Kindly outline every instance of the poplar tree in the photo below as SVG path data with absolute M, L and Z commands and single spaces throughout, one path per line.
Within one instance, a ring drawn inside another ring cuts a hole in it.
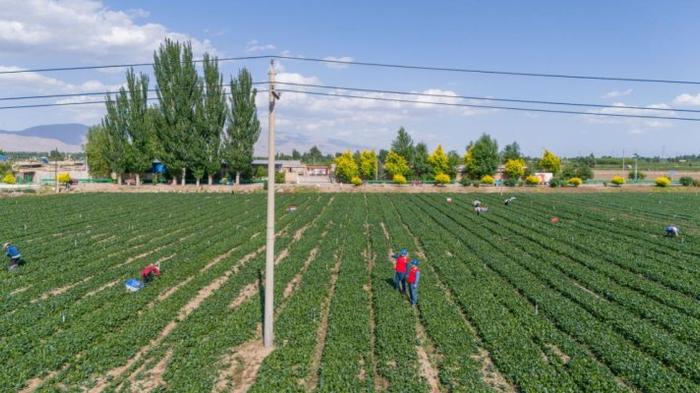
M 255 98 L 257 91 L 253 88 L 251 75 L 247 69 L 243 68 L 239 73 L 237 78 L 232 78 L 230 85 L 231 95 L 228 116 L 228 124 L 224 138 L 224 157 L 231 171 L 235 173 L 236 184 L 240 184 L 240 174 L 251 169 L 253 158 L 254 146 L 258 139 L 261 131 L 256 109 Z
M 219 71 L 217 58 L 213 58 L 205 53 L 203 61 L 203 102 L 201 114 L 202 116 L 199 137 L 201 138 L 202 166 L 208 176 L 208 184 L 212 185 L 214 176 L 221 168 L 221 151 L 222 135 L 225 126 L 227 113 L 227 106 L 225 94 L 223 88 L 223 77 Z
M 199 80 L 193 58 L 191 43 L 181 43 L 167 39 L 154 54 L 154 71 L 158 87 L 159 106 L 161 114 L 159 124 L 156 128 L 162 156 L 159 158 L 173 175 L 181 170 L 181 185 L 185 184 L 187 168 L 195 164 L 197 149 L 202 147 L 201 141 L 197 134 L 198 118 L 201 120 L 202 86 Z

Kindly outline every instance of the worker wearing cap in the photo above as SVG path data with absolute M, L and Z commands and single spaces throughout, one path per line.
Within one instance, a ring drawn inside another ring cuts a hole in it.
M 410 266 L 407 279 L 409 287 L 409 291 L 410 301 L 412 306 L 416 306 L 418 302 L 418 286 L 420 278 L 419 262 L 417 259 L 413 259 Z
M 3 251 L 5 251 L 8 258 L 10 258 L 10 265 L 8 265 L 8 270 L 12 270 L 17 268 L 21 263 L 21 255 L 17 247 L 9 243 L 5 243 L 3 246 Z
M 398 290 L 404 295 L 406 291 L 406 277 L 408 261 L 408 251 L 402 248 L 398 254 L 393 255 L 393 258 L 396 259 L 395 268 L 394 284 L 394 288 Z
M 666 236 L 671 237 L 675 237 L 679 236 L 679 229 L 674 225 L 670 225 L 666 227 L 665 232 Z

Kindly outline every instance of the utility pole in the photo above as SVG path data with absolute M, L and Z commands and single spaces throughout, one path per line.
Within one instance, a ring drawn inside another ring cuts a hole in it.
M 54 176 L 55 188 L 55 193 L 59 193 L 58 173 L 58 153 L 55 158 Z
M 622 155 L 622 167 L 623 171 L 626 170 L 625 163 L 625 151 L 623 148 Z
M 634 171 L 635 183 L 639 182 L 638 181 L 638 155 L 639 154 L 635 153 L 635 164 Z
M 268 171 L 267 214 L 266 255 L 264 305 L 263 340 L 265 348 L 273 348 L 273 343 L 274 274 L 275 236 L 275 174 L 275 115 L 274 111 L 275 107 L 275 103 L 279 98 L 279 93 L 274 90 L 275 75 L 274 60 L 271 60 L 270 66 L 268 74 L 269 78 L 269 105 L 268 128 Z

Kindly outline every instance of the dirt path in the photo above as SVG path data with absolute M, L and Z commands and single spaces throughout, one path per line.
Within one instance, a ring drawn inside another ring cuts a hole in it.
M 261 335 L 262 326 L 259 324 L 254 338 L 234 348 L 224 357 L 223 361 L 226 366 L 222 370 L 219 374 L 213 390 L 214 393 L 230 392 L 239 393 L 246 392 L 255 382 L 259 370 L 264 360 L 275 348 L 265 348 L 262 342 Z
M 164 357 L 151 369 L 146 373 L 146 377 L 144 379 L 137 381 L 136 378 L 139 373 L 143 370 L 143 366 L 133 373 L 129 378 L 132 393 L 150 392 L 160 387 L 166 386 L 163 376 L 169 362 L 173 355 L 173 350 L 168 350 Z
M 417 313 L 416 316 L 416 329 L 418 340 L 416 348 L 419 364 L 419 368 L 421 375 L 427 380 L 431 393 L 440 393 L 442 390 L 440 386 L 438 369 L 430 357 L 436 353 L 426 334 L 423 326 L 420 322 Z
M 84 297 L 86 298 L 94 295 L 104 290 L 114 286 L 118 284 L 120 280 L 114 280 L 94 290 L 87 293 Z
M 49 298 L 53 296 L 57 296 L 65 293 L 71 289 L 92 279 L 94 277 L 90 276 L 78 282 L 62 287 L 53 289 L 49 291 L 44 293 L 38 298 L 31 300 L 32 305 L 33 304 L 43 300 L 47 300 Z
M 29 285 L 12 291 L 11 293 L 10 291 L 10 295 L 13 296 L 23 292 L 31 288 L 32 286 L 33 285 Z
M 336 263 L 331 272 L 330 285 L 327 296 L 324 300 L 321 309 L 321 319 L 317 333 L 317 342 L 313 352 L 309 374 L 306 384 L 306 391 L 310 392 L 315 391 L 318 385 L 321 360 L 327 334 L 330 305 L 332 299 L 334 295 L 341 264 L 341 258 L 336 254 Z

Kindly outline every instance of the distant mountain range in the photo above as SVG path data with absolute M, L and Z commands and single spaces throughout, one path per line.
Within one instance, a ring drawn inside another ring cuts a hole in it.
M 88 129 L 87 125 L 75 123 L 70 123 L 66 124 L 55 124 L 41 125 L 29 128 L 19 131 L 10 131 L 0 130 L 0 148 L 9 151 L 47 151 L 57 148 L 62 151 L 71 152 L 76 152 L 81 150 L 81 146 L 85 141 Z

